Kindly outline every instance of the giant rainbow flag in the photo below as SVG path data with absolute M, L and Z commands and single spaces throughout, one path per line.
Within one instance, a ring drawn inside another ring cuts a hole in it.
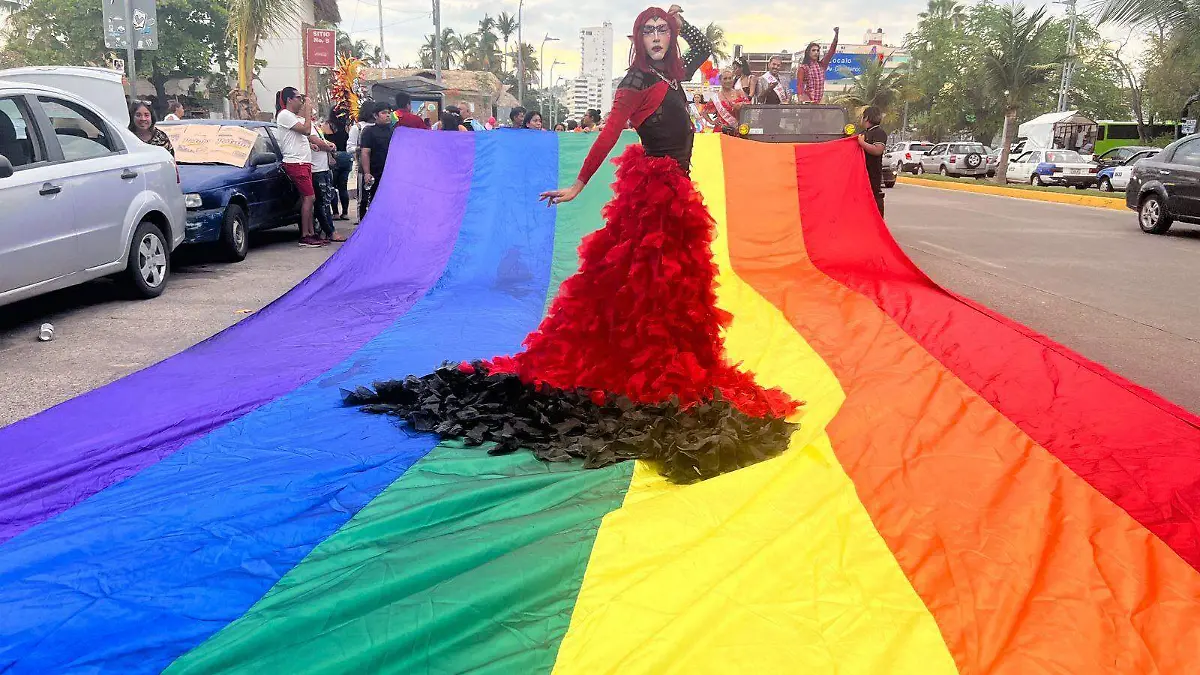
M 543 133 L 440 134 L 402 130 L 377 204 L 352 240 L 304 282 L 256 315 L 172 358 L 0 431 L 0 673 L 575 673 L 1170 674 L 1200 673 L 1200 419 L 1039 335 L 933 284 L 904 256 L 875 212 L 854 141 L 808 146 L 766 145 L 711 135 L 697 137 L 694 175 L 718 224 L 719 302 L 735 316 L 726 336 L 729 355 L 807 404 L 786 454 L 694 486 L 676 486 L 633 462 L 588 471 L 575 464 L 544 464 L 526 453 L 499 456 L 399 430 L 391 420 L 341 406 L 340 390 L 463 360 L 512 352 L 538 321 L 561 280 L 574 271 L 579 238 L 599 226 L 611 166 L 575 202 L 553 210 L 535 204 L 538 192 L 573 179 L 592 137 Z

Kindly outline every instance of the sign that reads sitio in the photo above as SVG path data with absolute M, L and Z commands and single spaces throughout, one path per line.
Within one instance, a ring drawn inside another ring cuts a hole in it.
M 310 28 L 306 31 L 305 63 L 309 67 L 321 67 L 332 68 L 336 66 L 336 34 L 334 30 Z

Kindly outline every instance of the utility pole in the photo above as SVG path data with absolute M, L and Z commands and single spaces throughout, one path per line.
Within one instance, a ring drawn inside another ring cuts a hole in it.
M 125 0 L 124 5 L 127 42 L 126 69 L 129 82 L 129 94 L 131 100 L 137 100 L 136 91 L 136 81 L 137 83 L 135 58 L 136 54 L 136 45 L 135 30 L 133 20 L 133 0 Z
M 523 40 L 522 35 L 523 19 L 522 15 L 523 7 L 523 0 L 519 0 L 517 31 L 518 42 L 517 67 L 516 78 L 518 82 L 518 106 L 524 106 L 524 77 Z
M 1077 0 L 1062 0 L 1057 4 L 1065 4 L 1068 9 L 1068 35 L 1067 56 L 1063 66 L 1057 106 L 1057 112 L 1066 112 L 1070 104 L 1070 88 L 1074 69 L 1076 24 L 1077 20 L 1076 5 Z
M 378 0 L 379 37 L 379 51 L 383 73 L 383 77 L 387 78 L 387 60 L 384 45 L 384 29 L 382 0 Z
M 435 80 L 437 84 L 441 84 L 443 80 L 442 76 L 441 55 L 442 48 L 441 39 L 440 0 L 433 0 L 433 18 L 435 31 L 434 38 Z

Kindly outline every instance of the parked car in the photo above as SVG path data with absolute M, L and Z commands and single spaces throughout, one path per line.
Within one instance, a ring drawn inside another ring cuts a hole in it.
M 163 292 L 171 272 L 170 254 L 184 239 L 185 208 L 175 164 L 166 149 L 142 143 L 128 128 L 100 111 L 99 107 L 63 89 L 0 78 L 0 255 L 0 305 L 107 276 L 121 277 L 139 297 L 155 297 Z
M 1129 156 L 1124 162 L 1117 165 L 1100 168 L 1098 174 L 1098 186 L 1101 191 L 1108 192 L 1119 190 L 1123 191 L 1127 187 L 1134 165 L 1139 161 L 1157 155 L 1161 150 L 1157 148 L 1150 148 Z
M 981 144 L 970 142 L 950 142 L 935 145 L 921 157 L 917 168 L 918 174 L 931 173 L 938 173 L 944 176 L 972 176 L 978 178 L 986 177 L 987 167 L 984 157 L 986 148 Z
M 1138 210 L 1140 228 L 1147 233 L 1160 234 L 1166 233 L 1175 220 L 1200 224 L 1200 136 L 1195 134 L 1173 142 L 1157 155 L 1140 161 L 1134 165 L 1126 192 L 1127 207 Z
M 932 148 L 933 144 L 922 141 L 906 141 L 893 144 L 888 147 L 883 159 L 884 167 L 891 166 L 895 174 L 907 172 L 915 173 L 920 160 L 920 156 Z
M 882 166 L 881 178 L 882 186 L 885 188 L 894 188 L 897 181 L 897 175 L 892 165 L 885 163 Z
M 987 177 L 990 178 L 995 177 L 997 168 L 999 161 L 1000 151 L 999 147 L 995 149 L 985 146 L 985 160 L 987 168 Z
M 1006 182 L 1026 182 L 1038 186 L 1056 185 L 1073 186 L 1081 190 L 1096 185 L 1098 170 L 1095 164 L 1087 161 L 1077 152 L 1070 150 L 1032 150 L 1010 159 L 1006 178 Z
M 1094 161 L 1101 170 L 1108 167 L 1115 167 L 1126 163 L 1135 155 L 1144 153 L 1150 151 L 1156 152 L 1161 149 L 1147 146 L 1120 146 L 1110 149 L 1095 157 Z
M 187 152 L 177 151 L 182 187 L 187 208 L 186 244 L 217 243 L 225 256 L 234 262 L 244 260 L 249 250 L 249 236 L 251 232 L 299 223 L 299 195 L 283 169 L 281 151 L 275 135 L 279 131 L 272 122 L 221 120 L 187 120 L 179 122 L 165 122 L 160 125 L 174 134 L 191 125 L 216 126 L 235 126 L 252 130 L 256 133 L 255 141 L 244 161 L 236 166 L 223 162 L 208 162 L 196 163 Z

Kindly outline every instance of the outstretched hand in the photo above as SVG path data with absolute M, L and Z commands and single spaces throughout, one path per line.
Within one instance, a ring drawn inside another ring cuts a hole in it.
M 578 182 L 567 188 L 548 191 L 540 194 L 539 201 L 547 201 L 548 207 L 572 201 L 577 197 L 584 187 L 583 183 Z

